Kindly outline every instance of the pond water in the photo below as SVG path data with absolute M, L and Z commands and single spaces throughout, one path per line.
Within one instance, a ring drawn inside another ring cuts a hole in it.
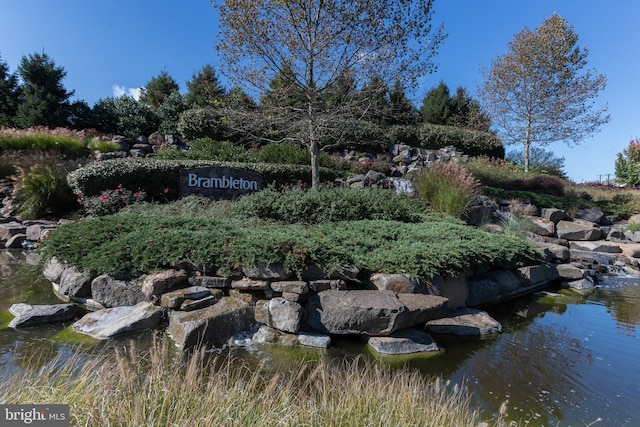
M 532 297 L 510 302 L 490 312 L 503 323 L 504 332 L 497 337 L 481 340 L 454 340 L 441 337 L 435 337 L 446 349 L 443 355 L 426 359 L 416 359 L 403 362 L 429 376 L 436 375 L 455 383 L 465 383 L 472 393 L 474 405 L 483 410 L 487 418 L 503 409 L 505 422 L 517 425 L 542 426 L 640 426 L 640 341 L 638 328 L 640 324 L 640 279 L 624 277 L 608 277 L 601 281 L 601 287 L 589 296 Z M 60 355 L 71 353 L 71 347 L 56 342 L 51 338 L 67 324 L 29 328 L 0 330 L 0 382 L 15 369 L 34 369 Z M 17 251 L 0 251 L 0 310 L 6 310 L 15 302 L 43 304 L 60 302 L 52 293 L 50 284 L 43 278 L 34 254 Z M 361 352 L 374 363 L 394 363 L 388 360 L 377 362 L 362 344 L 338 340 L 326 357 L 350 357 Z M 237 350 L 252 358 L 280 357 L 278 352 Z M 125 337 L 103 345 L 125 345 L 132 337 Z M 138 336 L 132 339 L 145 340 Z

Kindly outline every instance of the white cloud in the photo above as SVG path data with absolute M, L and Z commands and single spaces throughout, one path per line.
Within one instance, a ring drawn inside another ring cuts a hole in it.
M 143 87 L 132 88 L 128 88 L 115 84 L 114 84 L 112 88 L 113 93 L 114 97 L 118 98 L 125 95 L 134 98 L 135 100 L 139 100 Z

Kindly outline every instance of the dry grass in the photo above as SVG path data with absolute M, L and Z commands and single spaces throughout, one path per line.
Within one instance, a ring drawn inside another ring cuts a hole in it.
M 272 370 L 266 362 L 256 367 L 250 367 L 245 361 L 228 358 L 212 358 L 201 349 L 186 357 L 177 353 L 164 341 L 145 353 L 133 349 L 92 357 L 88 363 L 79 351 L 70 360 L 53 362 L 41 370 L 16 373 L 5 381 L 0 396 L 1 403 L 70 403 L 71 425 L 91 426 L 374 426 L 477 426 L 480 421 L 479 414 L 470 408 L 468 398 L 457 386 L 452 390 L 440 381 L 428 381 L 417 372 L 405 370 L 397 371 L 358 359 L 352 362 L 320 363 L 297 363 L 289 371 Z

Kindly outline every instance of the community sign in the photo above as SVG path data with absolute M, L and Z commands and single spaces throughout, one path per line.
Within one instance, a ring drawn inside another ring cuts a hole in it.
M 233 199 L 244 195 L 262 190 L 263 186 L 262 176 L 256 173 L 240 169 L 229 167 L 215 167 L 201 167 L 184 169 L 180 170 L 180 196 L 185 197 L 191 195 L 198 195 L 216 199 Z

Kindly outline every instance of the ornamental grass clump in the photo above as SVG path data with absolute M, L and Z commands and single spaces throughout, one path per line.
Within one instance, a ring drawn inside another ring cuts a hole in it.
M 418 197 L 427 202 L 435 209 L 455 217 L 460 217 L 469 207 L 473 197 L 477 192 L 480 184 L 474 177 L 458 164 L 449 162 L 450 163 L 434 163 L 429 167 L 413 174 L 411 178 L 414 187 L 415 193 Z
M 48 214 L 56 214 L 72 210 L 77 207 L 74 195 L 66 180 L 66 171 L 53 165 L 42 165 L 34 167 L 22 175 L 16 199 L 18 206 L 18 215 L 26 219 L 40 218 Z
M 2 376 L 4 386 L 0 392 L 0 401 L 18 404 L 39 404 L 62 403 L 69 405 L 70 425 L 87 426 L 203 426 L 405 426 L 414 425 L 440 427 L 480 425 L 482 415 L 471 407 L 471 400 L 464 387 L 450 386 L 438 379 L 428 379 L 415 370 L 403 369 L 397 370 L 359 358 L 352 361 L 318 362 L 300 361 L 287 368 L 273 368 L 267 360 L 253 367 L 247 361 L 231 357 L 212 357 L 203 349 L 197 349 L 185 356 L 177 354 L 167 340 L 157 340 L 150 350 L 142 351 L 133 346 L 129 348 L 109 348 L 89 358 L 79 350 L 52 360 L 38 369 L 25 369 Z

